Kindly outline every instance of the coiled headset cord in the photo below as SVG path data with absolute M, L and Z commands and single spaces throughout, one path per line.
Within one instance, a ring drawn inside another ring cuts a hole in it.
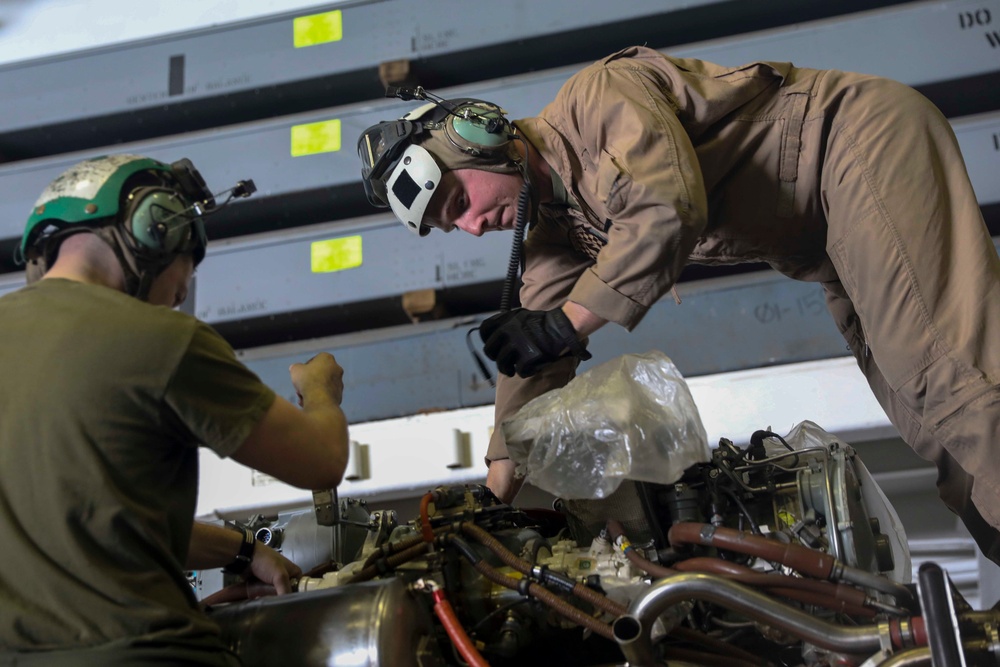
M 500 308 L 501 312 L 509 311 L 520 273 L 523 273 L 524 267 L 523 238 L 527 222 L 531 190 L 529 182 L 525 180 L 519 193 L 517 213 L 517 219 L 514 231 L 514 236 L 508 264 L 508 267 L 502 294 Z
M 525 180 L 520 191 L 518 200 L 517 217 L 507 273 L 502 291 L 500 308 L 501 312 L 509 311 L 520 273 L 523 273 L 524 267 L 523 239 L 528 217 L 528 210 L 530 203 L 530 183 Z M 491 387 L 495 388 L 496 382 L 485 361 L 474 346 L 471 337 L 474 332 L 479 331 L 479 326 L 468 330 L 466 337 L 467 345 L 477 366 Z
M 514 133 L 513 138 L 525 144 L 525 163 L 524 180 L 518 196 L 517 217 L 507 271 L 501 297 L 500 312 L 509 312 L 514 297 L 514 293 L 518 286 L 519 276 L 524 270 L 525 262 L 523 248 L 524 235 L 528 222 L 531 199 L 531 186 L 529 178 L 528 159 L 529 154 L 525 139 Z M 496 382 L 485 361 L 473 345 L 471 338 L 472 333 L 479 330 L 478 326 L 467 331 L 466 342 L 476 364 L 491 387 L 496 387 Z

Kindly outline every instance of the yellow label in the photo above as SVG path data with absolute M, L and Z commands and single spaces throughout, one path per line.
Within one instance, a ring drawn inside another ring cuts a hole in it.
M 786 510 L 780 510 L 777 515 L 779 520 L 787 527 L 791 527 L 795 525 L 796 521 L 795 517 L 791 513 Z
M 341 40 L 343 36 L 343 26 L 341 9 L 327 12 L 295 18 L 293 22 L 293 37 L 295 49 Z
M 296 125 L 291 127 L 291 144 L 290 148 L 292 157 L 296 157 L 320 153 L 340 151 L 341 147 L 341 122 L 338 118 L 332 120 Z
M 362 239 L 360 235 L 352 236 L 313 242 L 311 246 L 311 272 L 316 273 L 334 272 L 358 267 L 363 264 Z

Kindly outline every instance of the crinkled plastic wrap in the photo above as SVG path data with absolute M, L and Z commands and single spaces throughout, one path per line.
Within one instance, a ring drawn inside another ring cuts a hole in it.
M 686 468 L 696 463 L 710 460 L 711 455 L 705 430 L 687 384 L 672 361 L 660 351 L 624 355 L 593 368 L 575 378 L 563 388 L 553 390 L 532 400 L 502 426 L 511 459 L 517 464 L 517 475 L 526 475 L 532 484 L 557 496 L 569 499 L 594 499 L 607 497 L 626 479 L 670 484 L 679 479 Z
M 859 456 L 852 459 L 864 504 L 871 518 L 878 518 L 881 531 L 888 537 L 894 556 L 894 569 L 884 573 L 896 582 L 909 583 L 912 576 L 910 552 L 904 527 L 896 511 Z M 805 420 L 794 426 L 784 438 L 789 446 L 796 450 L 820 447 L 830 450 L 832 446 L 845 444 L 838 437 L 828 432 L 812 421 Z M 771 437 L 763 441 L 766 455 L 774 456 L 785 452 L 784 446 Z

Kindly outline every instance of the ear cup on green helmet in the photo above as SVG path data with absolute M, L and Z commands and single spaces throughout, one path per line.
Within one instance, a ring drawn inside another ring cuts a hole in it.
M 160 187 L 143 187 L 135 190 L 128 195 L 129 205 L 124 223 L 140 250 L 147 250 L 159 255 L 167 255 L 176 253 L 191 239 L 192 229 L 189 206 L 186 201 L 173 190 Z

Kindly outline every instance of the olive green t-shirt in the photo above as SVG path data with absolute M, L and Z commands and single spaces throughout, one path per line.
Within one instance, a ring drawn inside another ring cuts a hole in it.
M 210 327 L 181 312 L 147 304 L 112 289 L 59 279 L 46 279 L 0 298 L 0 535 L 0 664 L 21 664 L 10 652 L 92 649 L 108 653 L 94 663 L 123 664 L 121 656 L 181 652 L 191 664 L 228 664 L 215 627 L 200 611 L 183 571 L 195 512 L 198 481 L 198 445 L 206 445 L 223 457 L 234 452 L 274 401 L 274 393 L 236 359 L 231 347 Z

